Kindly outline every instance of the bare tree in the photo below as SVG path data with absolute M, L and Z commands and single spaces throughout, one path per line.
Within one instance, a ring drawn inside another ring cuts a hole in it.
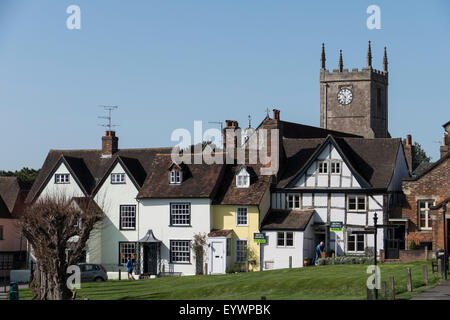
M 84 249 L 91 233 L 99 224 L 103 217 L 103 213 L 101 209 L 92 198 L 82 197 L 68 197 L 63 195 L 45 196 L 26 208 L 19 222 L 22 231 L 32 247 L 37 266 L 34 272 L 30 286 L 36 300 L 63 300 L 71 298 L 72 293 L 66 284 L 68 278 L 67 267 L 80 262 L 84 255 Z M 70 256 L 66 253 L 70 247 Z

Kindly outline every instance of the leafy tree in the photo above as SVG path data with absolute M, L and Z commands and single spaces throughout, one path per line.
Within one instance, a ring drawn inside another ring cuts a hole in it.
M 201 145 L 201 149 L 202 151 L 207 147 L 205 146 L 210 146 L 213 151 L 218 151 L 215 149 L 218 149 L 215 144 L 210 141 L 204 141 L 201 143 L 199 143 L 195 145 L 191 145 L 182 150 L 184 151 L 182 152 L 189 152 L 194 153 L 195 151 L 195 147 Z
M 23 182 L 32 184 L 35 180 L 40 170 L 31 169 L 27 167 L 25 167 L 20 170 L 12 171 L 8 171 L 0 170 L 0 176 L 13 176 L 18 178 Z
M 413 156 L 412 154 L 413 160 L 413 168 L 418 166 L 420 163 L 424 162 L 428 163 L 431 161 L 431 157 L 428 156 L 422 147 L 419 143 L 415 141 L 413 144 L 413 149 L 412 147 L 413 152 Z M 404 140 L 402 142 L 404 146 L 406 143 L 406 139 L 402 139 Z

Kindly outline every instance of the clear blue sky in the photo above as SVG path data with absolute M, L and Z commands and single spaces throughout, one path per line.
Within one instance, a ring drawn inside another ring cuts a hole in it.
M 281 109 L 281 119 L 319 126 L 319 65 L 321 43 L 326 42 L 327 68 L 336 69 L 339 49 L 343 50 L 345 68 L 365 67 L 367 41 L 371 39 L 375 68 L 381 69 L 383 47 L 387 46 L 390 65 L 389 102 L 389 129 L 393 137 L 403 137 L 409 132 L 435 160 L 439 158 L 439 147 L 443 132 L 441 125 L 450 119 L 450 1 L 287 1 L 248 0 L 242 1 L 179 0 L 159 1 L 42 0 L 38 1 L 0 0 L 0 169 L 13 170 L 26 166 L 36 168 L 41 166 L 49 149 L 100 148 L 103 129 L 97 116 L 104 115 L 99 104 L 112 104 L 121 106 L 113 115 L 121 148 L 171 146 L 170 135 L 175 128 L 193 129 L 193 120 L 214 121 L 229 119 L 237 120 L 244 126 L 250 113 L 255 125 L 264 118 L 266 107 Z M 381 30 L 369 30 L 366 26 L 366 7 L 374 3 L 381 7 Z M 67 30 L 66 25 L 66 9 L 71 3 L 81 7 L 81 30 Z

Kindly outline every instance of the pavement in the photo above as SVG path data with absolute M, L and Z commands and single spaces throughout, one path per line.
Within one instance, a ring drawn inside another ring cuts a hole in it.
M 450 300 L 450 280 L 448 280 L 443 283 L 433 288 L 419 294 L 413 297 L 411 300 Z

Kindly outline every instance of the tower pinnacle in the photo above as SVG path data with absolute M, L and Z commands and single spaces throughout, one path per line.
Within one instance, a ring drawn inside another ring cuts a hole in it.
M 384 72 L 388 72 L 388 64 L 387 51 L 386 47 L 384 47 L 384 51 L 383 64 L 383 70 Z
M 342 54 L 342 50 L 340 50 L 339 63 L 339 71 L 342 72 L 343 70 L 343 61 Z
M 367 67 L 372 68 L 372 58 L 371 45 L 371 41 L 368 42 L 367 60 Z
M 322 47 L 321 60 L 321 69 L 325 69 L 326 68 L 326 64 L 325 49 L 324 43 L 322 43 Z

